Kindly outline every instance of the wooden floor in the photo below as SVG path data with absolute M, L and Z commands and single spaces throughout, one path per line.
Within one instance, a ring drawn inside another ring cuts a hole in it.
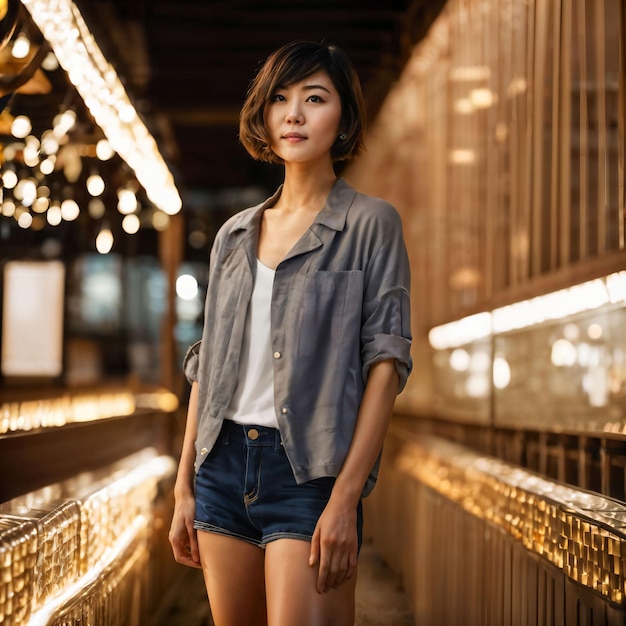
M 402 590 L 398 579 L 387 567 L 371 545 L 366 543 L 362 549 L 359 561 L 359 575 L 357 583 L 356 614 L 355 626 L 414 626 L 414 621 L 412 617 L 407 599 Z M 181 575 L 177 585 L 164 600 L 163 606 L 167 607 L 152 626 L 213 626 L 209 607 L 200 570 L 196 570 L 181 566 Z

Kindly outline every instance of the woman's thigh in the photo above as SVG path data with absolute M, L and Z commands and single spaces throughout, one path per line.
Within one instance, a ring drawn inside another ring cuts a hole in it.
M 248 542 L 224 535 L 198 530 L 197 534 L 202 568 L 213 619 L 216 626 L 263 626 L 267 625 L 266 616 L 264 572 L 264 550 Z
M 318 567 L 309 567 L 310 542 L 294 539 L 280 539 L 267 544 L 265 559 L 265 577 L 268 626 L 292 626 L 296 623 L 300 626 L 353 626 L 355 615 L 355 599 L 356 575 L 336 588 L 322 594 L 317 591 L 316 586 Z

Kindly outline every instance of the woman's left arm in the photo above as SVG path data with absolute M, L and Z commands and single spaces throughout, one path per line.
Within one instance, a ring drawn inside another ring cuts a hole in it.
M 381 451 L 392 413 L 394 402 L 400 385 L 394 358 L 374 363 L 370 369 L 351 444 L 342 468 L 337 478 L 329 501 L 318 522 L 311 543 L 310 566 L 319 565 L 317 586 L 318 592 L 323 593 L 351 578 L 355 573 L 357 558 L 356 509 L 366 481 Z

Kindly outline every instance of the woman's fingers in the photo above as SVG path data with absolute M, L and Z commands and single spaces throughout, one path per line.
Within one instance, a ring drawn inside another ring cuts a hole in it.
M 338 587 L 353 576 L 356 566 L 356 554 L 348 549 L 335 548 L 333 549 L 322 550 L 317 582 L 317 588 L 318 592 L 323 593 L 327 591 Z

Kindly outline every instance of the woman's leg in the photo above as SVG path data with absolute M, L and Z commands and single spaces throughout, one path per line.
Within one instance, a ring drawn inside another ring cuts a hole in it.
M 203 573 L 213 619 L 216 626 L 263 626 L 267 625 L 266 614 L 264 574 L 264 550 L 248 542 L 219 534 L 198 530 L 197 535 Z
M 265 576 L 268 622 L 269 626 L 347 626 L 353 626 L 355 615 L 355 597 L 356 575 L 337 588 L 320 595 L 316 589 L 317 567 L 309 567 L 310 542 L 294 539 L 280 539 L 267 544 L 265 558 Z

